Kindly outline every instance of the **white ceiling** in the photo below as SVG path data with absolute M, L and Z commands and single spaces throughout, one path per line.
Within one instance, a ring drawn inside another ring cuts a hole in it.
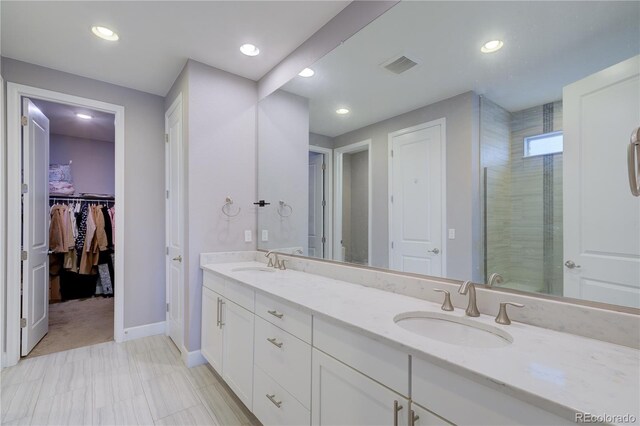
M 114 115 L 99 111 L 46 101 L 33 99 L 33 102 L 43 113 L 50 120 L 50 133 L 55 134 L 75 137 L 85 139 L 111 142 L 115 142 L 115 132 Z M 77 117 L 75 113 L 81 113 L 88 114 L 94 118 L 90 120 L 84 120 Z
M 473 89 L 512 112 L 561 99 L 563 86 L 640 53 L 640 2 L 515 2 L 401 2 L 312 66 L 317 75 L 310 78 L 295 77 L 283 89 L 310 99 L 310 128 L 312 132 L 333 137 Z M 399 76 L 379 66 L 398 55 L 406 55 L 420 64 Z M 505 43 L 503 49 L 493 54 L 480 53 L 481 44 L 491 39 L 501 39 Z M 336 109 L 342 106 L 350 107 L 351 113 L 345 116 L 335 114 Z
M 1 5 L 1 51 L 3 56 L 163 96 L 167 93 L 188 58 L 254 80 L 258 80 L 344 8 L 350 1 L 58 1 L 12 1 L 2 0 Z M 101 40 L 90 34 L 90 27 L 94 25 L 108 26 L 119 34 L 120 40 L 114 43 Z M 239 53 L 239 46 L 245 43 L 257 44 L 261 51 L 259 56 L 251 58 Z

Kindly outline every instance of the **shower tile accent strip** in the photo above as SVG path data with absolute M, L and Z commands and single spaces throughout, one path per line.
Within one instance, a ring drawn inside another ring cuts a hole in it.
M 554 205 L 554 154 L 550 154 L 543 157 L 543 267 L 544 287 L 545 293 L 549 293 L 553 290 L 554 230 L 554 215 L 553 211 Z M 548 133 L 553 131 L 554 125 L 553 121 L 554 113 L 554 103 L 548 103 L 543 105 L 543 133 Z

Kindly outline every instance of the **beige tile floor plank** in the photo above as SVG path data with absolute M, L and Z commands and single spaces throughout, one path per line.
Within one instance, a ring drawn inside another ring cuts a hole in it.
M 196 394 L 194 389 L 182 371 L 177 371 L 167 375 L 163 375 L 147 381 L 143 382 L 143 389 L 150 407 L 153 419 L 157 420 L 185 409 L 199 404 L 200 400 Z
M 224 425 L 218 425 L 210 415 L 206 408 L 201 404 L 199 404 L 156 421 L 156 425 L 161 426 L 208 426 L 212 425 L 217 426 L 226 426 Z
M 92 392 L 91 387 L 77 389 L 62 393 L 59 393 L 51 397 L 39 398 L 32 419 L 32 425 L 42 426 L 47 425 L 72 425 L 89 426 L 93 424 Z
M 7 386 L 2 389 L 0 397 L 0 404 L 1 422 L 3 423 L 17 420 L 22 418 L 31 416 L 36 405 L 42 384 L 42 380 L 36 380 L 32 381 L 28 381 Z
M 154 424 L 145 395 L 141 394 L 133 398 L 117 402 L 111 405 L 96 409 L 94 415 L 94 425 L 99 426 L 128 425 L 137 426 L 146 426 Z

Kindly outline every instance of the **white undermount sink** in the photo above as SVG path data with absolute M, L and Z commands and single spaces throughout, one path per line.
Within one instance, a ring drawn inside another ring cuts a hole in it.
M 275 269 L 270 268 L 266 267 L 252 266 L 248 266 L 244 267 L 240 267 L 234 268 L 230 271 L 235 272 L 251 271 L 258 272 L 275 272 Z
M 393 321 L 401 328 L 428 338 L 455 345 L 482 348 L 495 348 L 507 346 L 513 342 L 512 335 L 496 327 L 469 319 L 465 317 L 460 317 L 444 314 L 428 312 L 408 312 L 397 315 Z

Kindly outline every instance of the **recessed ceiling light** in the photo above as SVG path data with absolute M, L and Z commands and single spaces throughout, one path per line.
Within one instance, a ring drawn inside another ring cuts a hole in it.
M 501 49 L 504 45 L 503 41 L 499 40 L 492 40 L 485 43 L 484 44 L 481 48 L 481 52 L 486 53 L 492 53 L 497 51 Z
M 244 44 L 240 47 L 240 51 L 244 54 L 248 56 L 257 56 L 260 52 L 259 48 L 252 44 Z
M 98 37 L 109 41 L 115 41 L 119 40 L 119 37 L 117 33 L 116 33 L 112 30 L 106 27 L 100 26 L 93 26 L 91 29 L 92 33 Z
M 310 77 L 314 75 L 315 73 L 315 71 L 309 68 L 306 68 L 302 70 L 298 75 L 302 77 Z
M 91 115 L 80 113 L 76 113 L 76 116 L 81 119 L 86 120 L 91 120 L 93 117 Z
M 350 111 L 349 109 L 345 108 L 340 108 L 336 110 L 336 113 L 340 115 L 344 115 L 349 113 Z

